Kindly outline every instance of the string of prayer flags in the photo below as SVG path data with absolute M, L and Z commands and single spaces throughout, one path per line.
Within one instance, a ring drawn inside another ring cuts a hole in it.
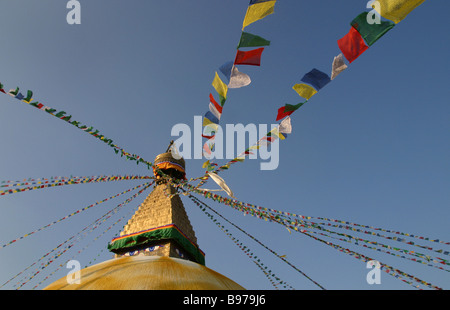
M 70 237 L 37 260 L 33 263 L 1 285 L 0 288 L 4 286 L 10 282 L 41 261 L 47 257 L 54 252 L 57 251 L 56 254 L 48 260 L 47 264 L 42 263 L 40 268 L 26 281 L 23 280 L 16 284 L 19 285 L 18 289 L 22 287 L 38 274 L 42 269 L 46 268 L 49 264 L 62 255 L 67 252 L 67 250 L 73 247 L 76 241 L 78 241 L 92 231 L 97 228 L 114 214 L 118 212 L 122 207 L 129 203 L 143 192 L 153 184 L 154 182 L 144 184 L 145 187 L 123 202 L 90 224 L 85 227 L 78 233 Z M 56 251 L 63 246 L 72 241 L 72 243 L 67 245 L 65 249 Z
M 276 1 L 276 0 L 271 1 L 265 0 L 251 0 L 244 19 L 243 24 L 242 30 L 243 30 L 249 25 L 270 15 L 274 13 L 274 8 Z
M 349 67 L 345 64 L 345 62 L 342 53 L 338 54 L 340 55 L 334 57 L 332 65 L 331 80 L 333 80 L 341 73 Z
M 213 170 L 214 173 L 224 170 L 229 169 L 230 165 L 237 162 L 242 162 L 245 160 L 245 156 L 251 154 L 250 149 L 259 149 L 259 147 L 263 145 L 267 146 L 278 138 L 282 140 L 286 139 L 288 134 L 292 131 L 291 121 L 290 117 L 286 117 L 280 124 L 269 132 L 252 146 L 240 154 L 235 158 L 231 160 L 225 164 Z M 209 143 L 210 141 L 214 141 L 214 136 L 204 144 L 203 149 L 208 156 L 205 156 L 209 159 L 212 153 L 212 148 Z M 188 181 L 191 182 L 197 180 L 201 180 L 197 187 L 198 188 L 202 185 L 209 179 L 210 175 L 207 173 L 201 177 L 195 178 Z M 207 165 L 206 161 L 203 165 Z
M 234 196 L 233 192 L 231 190 L 225 182 L 224 179 L 217 175 L 216 173 L 212 172 L 208 172 L 209 177 L 218 185 L 219 185 L 222 190 L 226 192 L 229 196 L 236 199 Z
M 212 171 L 214 168 L 214 166 L 218 166 L 218 164 L 214 163 L 210 163 L 209 159 L 208 161 L 204 162 L 202 166 L 202 168 L 207 169 L 207 171 Z
M 110 230 L 116 225 L 123 220 L 125 220 L 130 217 L 130 214 L 132 214 L 136 211 L 134 210 L 128 214 L 126 214 L 117 220 L 101 233 L 101 234 L 94 238 L 90 244 L 88 244 L 80 250 L 77 251 L 76 255 L 78 255 L 84 251 L 87 248 L 94 242 L 104 235 L 104 234 Z M 47 276 L 44 278 L 32 288 L 33 290 L 40 286 L 42 283 L 49 279 L 58 271 L 62 268 L 66 267 L 68 262 L 76 258 L 74 255 L 73 257 L 65 262 L 66 263 L 61 264 Z M 95 262 L 97 258 L 94 258 L 93 261 L 88 262 L 85 266 L 84 268 L 86 268 L 92 265 L 94 261 Z M 97 256 L 98 258 L 100 255 L 102 251 L 103 253 L 103 248 Z M 70 245 L 71 249 L 74 245 L 74 243 Z M 91 228 L 91 233 L 94 229 L 96 228 L 92 229 Z
M 337 41 L 340 49 L 345 58 L 351 63 L 358 58 L 361 54 L 365 52 L 368 48 L 361 35 L 354 27 L 351 27 L 349 32 L 342 38 Z
M 404 282 L 414 286 L 414 283 L 410 281 L 402 280 L 400 276 L 404 276 L 421 284 L 433 289 L 441 290 L 441 288 L 430 283 L 420 279 L 414 276 L 392 267 L 386 264 L 379 261 L 380 265 L 381 265 L 380 270 L 383 270 L 389 274 L 404 281 Z M 373 259 L 369 257 L 338 245 L 334 244 L 331 242 L 322 240 L 322 239 L 313 236 L 305 232 L 299 231 L 305 235 L 325 244 L 334 248 L 342 252 L 350 255 L 357 259 L 361 260 L 364 262 L 372 261 Z
M 255 254 L 251 252 L 250 248 L 242 243 L 239 239 L 235 238 L 229 231 L 229 229 L 227 229 L 210 213 L 206 210 L 207 208 L 219 216 L 227 222 L 257 242 L 272 253 L 278 256 L 275 252 L 267 247 L 245 231 L 236 225 L 231 222 L 209 206 L 195 197 L 189 194 L 189 198 L 199 207 L 201 211 L 215 223 L 226 235 L 228 237 L 255 263 L 266 276 L 274 287 L 277 287 L 278 284 L 284 285 L 284 287 L 289 286 L 290 288 L 290 285 L 279 279 L 271 270 L 267 270 L 267 268 Z M 272 278 L 278 281 L 278 283 L 274 282 Z
M 236 65 L 247 65 L 260 66 L 261 60 L 261 56 L 264 49 L 263 47 L 248 51 L 242 51 L 238 50 L 236 56 L 234 63 Z
M 60 222 L 80 213 L 100 204 L 113 199 L 137 189 L 143 186 L 146 186 L 146 188 L 152 184 L 153 182 L 151 183 L 147 183 L 139 185 L 127 190 L 110 197 L 102 200 L 83 208 L 76 211 L 50 223 L 38 229 L 28 233 L 22 236 L 12 240 L 0 246 L 2 248 L 3 248 L 17 242 L 18 241 L 30 236 L 51 226 L 55 224 Z
M 355 244 L 373 250 L 406 259 L 445 271 L 449 271 L 440 265 L 450 265 L 450 261 L 437 257 L 433 257 L 418 252 L 395 247 L 378 242 L 364 239 L 346 234 L 329 230 L 323 227 L 323 225 L 340 228 L 349 229 L 353 231 L 378 237 L 382 237 L 386 239 L 404 242 L 405 244 L 419 246 L 424 249 L 432 250 L 438 253 L 443 253 L 443 250 L 433 250 L 433 248 L 421 246 L 402 238 L 390 237 L 364 230 L 352 228 L 348 226 L 338 225 L 332 225 L 325 223 L 317 223 L 309 221 L 315 217 L 308 217 L 289 213 L 268 208 L 264 208 L 223 197 L 215 194 L 211 195 L 203 192 L 199 192 L 196 187 L 192 191 L 200 193 L 206 197 L 227 205 L 247 214 L 263 219 L 276 222 L 297 231 L 301 228 L 300 232 L 309 232 L 303 228 L 318 229 L 320 232 L 311 231 L 311 233 L 317 234 L 342 241 L 351 243 L 351 240 L 355 240 Z M 345 238 L 337 238 L 322 232 L 328 232 Z M 413 237 L 413 235 L 397 232 L 391 233 L 407 235 Z M 410 255 L 418 258 L 409 258 L 404 255 Z M 193 187 L 186 183 L 187 189 Z M 291 216 L 297 217 L 298 219 L 292 219 Z M 402 254 L 397 254 L 392 251 L 400 252 Z M 377 230 L 389 231 L 378 228 Z M 363 226 L 373 229 L 373 227 Z M 379 247 L 371 246 L 372 244 Z M 329 218 L 325 220 L 331 221 Z M 353 225 L 364 226 L 358 224 Z M 435 242 L 437 240 L 429 240 Z M 344 222 L 350 224 L 354 223 Z M 440 242 L 446 244 L 450 243 Z M 439 264 L 434 265 L 430 263 Z
M 410 13 L 417 7 L 422 4 L 426 0 L 377 0 L 372 3 L 372 7 L 383 17 L 392 21 L 396 23 L 396 24 L 403 20 Z
M 0 190 L 0 196 L 5 195 L 22 192 L 33 190 L 46 188 L 60 186 L 76 184 L 92 183 L 105 182 L 115 181 L 130 180 L 139 180 L 150 179 L 153 177 L 145 176 L 138 176 L 133 175 L 129 176 L 114 176 L 90 177 L 85 177 L 73 179 L 59 180 L 56 182 L 52 182 L 43 184 L 39 184 L 35 186 L 29 186 L 21 188 L 17 188 L 5 190 Z M 16 186 L 22 186 L 22 184 L 12 184 L 7 187 Z
M 254 47 L 269 46 L 271 42 L 259 36 L 246 32 L 242 32 L 241 38 L 239 43 L 237 47 L 238 49 L 244 47 Z
M 402 279 L 402 277 L 406 277 L 413 281 L 434 289 L 442 289 L 428 282 L 422 280 L 412 275 L 408 274 L 390 266 L 380 262 L 381 266 L 380 270 L 383 270 L 393 276 L 411 285 L 415 283 Z M 306 232 L 308 230 L 300 229 L 292 225 L 296 225 L 293 221 L 292 224 L 288 224 L 288 228 L 290 228 L 305 235 L 330 246 L 365 262 L 372 260 L 374 260 L 366 256 L 332 243 L 313 236 Z M 239 207 L 252 206 L 251 204 L 241 202 L 236 200 L 232 200 L 215 194 L 197 191 L 195 192 L 202 194 L 205 198 L 210 198 L 221 203 L 225 203 L 227 205 Z M 271 210 L 267 208 L 257 207 L 262 212 L 259 212 L 256 210 L 250 211 L 252 210 L 245 211 L 244 209 L 240 210 L 249 214 L 258 216 L 256 218 L 272 221 L 277 223 L 282 224 L 279 220 L 279 218 L 269 216 L 264 214 L 266 211 Z M 257 212 L 253 214 L 253 211 Z
M 382 20 L 373 12 L 363 12 L 351 21 L 351 27 L 348 33 L 343 37 L 337 41 L 341 53 L 333 58 L 331 77 L 321 71 L 314 69 L 306 74 L 302 79 L 302 83 L 295 84 L 293 88 L 300 96 L 308 100 L 327 84 L 334 79 L 348 67 L 344 60 L 344 56 L 350 64 L 355 60 L 371 46 L 391 29 L 401 20 L 407 16 L 411 11 L 424 2 L 424 0 L 384 0 L 380 1 L 374 1 L 370 4 L 379 14 L 389 20 L 387 21 Z M 292 114 L 297 109 L 293 106 L 287 105 L 278 109 L 277 120 Z
M 228 85 L 223 81 L 216 71 L 212 84 L 219 97 L 220 106 L 210 93 L 209 111 L 205 115 L 203 119 L 203 126 L 202 137 L 209 139 L 203 146 L 203 153 L 208 160 L 212 153 L 214 146 L 214 139 L 223 110 L 223 107 L 227 98 L 228 89 L 233 88 L 239 88 L 247 86 L 252 82 L 248 74 L 243 73 L 238 70 L 237 65 L 245 65 L 260 66 L 261 62 L 261 56 L 265 46 L 270 45 L 270 41 L 251 33 L 242 31 L 240 39 L 237 47 L 237 51 L 234 60 L 224 63 L 219 69 L 228 81 Z M 273 13 L 276 0 L 271 1 L 263 0 L 251 0 L 244 19 L 242 30 L 248 25 Z M 259 48 L 244 51 L 238 49 L 243 48 L 251 48 L 256 47 Z
M 363 12 L 356 17 L 351 23 L 351 26 L 357 30 L 370 48 L 374 43 L 395 26 L 394 22 L 388 21 L 380 21 L 379 23 L 375 22 L 369 25 L 368 18 L 368 12 Z
M 127 160 L 135 160 L 137 164 L 142 163 L 146 164 L 149 170 L 153 165 L 151 162 L 144 160 L 141 156 L 134 154 L 129 153 L 120 147 L 114 144 L 112 139 L 109 139 L 100 133 L 99 130 L 94 129 L 94 127 L 90 126 L 83 125 L 78 121 L 71 120 L 72 116 L 70 115 L 66 115 L 66 111 L 61 111 L 57 112 L 57 110 L 53 108 L 46 106 L 38 101 L 34 101 L 33 97 L 33 92 L 30 90 L 27 91 L 27 95 L 26 97 L 20 93 L 19 87 L 16 87 L 16 89 L 12 89 L 8 92 L 5 91 L 1 82 L 0 85 L 0 92 L 1 92 L 21 101 L 26 103 L 36 108 L 71 124 L 105 143 L 112 148 L 116 154 L 120 153 L 121 157 L 125 156 Z
M 285 255 L 280 255 L 271 249 L 252 235 L 247 232 L 229 220 L 212 208 L 205 203 L 201 201 L 197 198 L 189 194 L 189 198 L 195 202 L 201 208 L 200 203 L 204 207 L 203 212 L 207 212 L 206 209 L 207 208 L 213 212 L 221 218 L 244 234 L 274 255 L 279 258 L 285 263 L 301 274 L 306 278 L 322 289 L 325 288 L 319 284 L 306 274 L 297 267 L 288 261 L 285 257 Z M 258 263 L 262 264 L 260 259 L 255 255 L 251 253 L 250 257 L 255 259 Z M 247 251 L 248 247 L 245 246 L 243 247 L 240 246 L 241 249 Z M 280 280 L 273 273 L 272 275 L 276 280 Z M 228 229 L 224 231 L 228 233 Z M 231 238 L 234 242 L 235 238 Z M 211 214 L 210 216 L 212 219 L 213 217 Z M 264 269 L 268 269 L 265 266 Z M 270 269 L 268 273 L 271 273 Z M 282 283 L 284 282 L 279 282 Z

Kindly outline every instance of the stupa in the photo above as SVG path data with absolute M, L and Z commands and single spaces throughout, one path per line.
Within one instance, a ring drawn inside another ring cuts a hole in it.
M 167 183 L 165 176 L 177 179 L 185 179 L 185 160 L 177 156 L 173 156 L 169 145 L 168 151 L 157 156 L 154 162 L 154 171 L 156 178 L 156 185 L 124 227 L 122 232 L 108 244 L 108 249 L 114 253 L 114 258 L 81 270 L 79 283 L 69 281 L 64 277 L 47 286 L 44 290 L 243 290 L 244 288 L 232 280 L 205 266 L 205 253 L 199 248 L 195 233 L 179 195 L 170 196 L 176 193 L 176 189 Z

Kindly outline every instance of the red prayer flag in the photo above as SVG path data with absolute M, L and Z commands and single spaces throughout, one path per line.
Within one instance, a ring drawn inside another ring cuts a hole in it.
M 251 65 L 260 66 L 261 57 L 262 51 L 263 53 L 264 48 L 259 48 L 254 50 L 246 51 L 242 51 L 238 50 L 237 53 L 234 64 L 237 65 Z
M 279 107 L 277 116 L 276 121 L 277 121 L 284 118 L 285 117 L 290 115 L 296 110 L 289 111 L 285 111 L 285 106 L 284 106 L 280 108 Z
M 212 94 L 210 92 L 210 101 L 215 107 L 220 114 L 222 113 L 222 106 L 219 105 L 215 100 Z
M 364 52 L 369 48 L 365 43 L 364 40 L 360 34 L 355 28 L 351 27 L 351 28 L 347 35 L 337 41 L 340 49 L 350 64 Z

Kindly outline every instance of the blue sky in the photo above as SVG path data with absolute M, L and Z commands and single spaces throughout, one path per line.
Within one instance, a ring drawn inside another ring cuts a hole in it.
M 448 73 L 450 69 L 447 15 L 450 4 L 439 1 L 426 1 L 354 62 L 337 78 L 292 115 L 293 133 L 280 144 L 280 165 L 275 171 L 260 171 L 258 160 L 248 160 L 221 174 L 239 200 L 266 207 L 304 215 L 337 219 L 449 241 L 449 104 Z M 73 119 L 94 127 L 124 149 L 152 161 L 157 154 L 164 152 L 171 138 L 171 128 L 179 122 L 193 126 L 194 115 L 203 115 L 207 110 L 214 74 L 222 64 L 234 58 L 248 1 L 177 0 L 173 1 L 82 1 L 81 25 L 67 25 L 66 1 L 39 1 L 3 0 L 0 15 L 2 38 L 0 57 L 0 80 L 6 90 L 17 87 L 34 90 L 34 97 L 44 104 L 72 115 Z M 274 124 L 277 110 L 286 103 L 295 104 L 301 100 L 291 87 L 313 68 L 329 73 L 333 57 L 340 53 L 336 41 L 348 32 L 351 20 L 366 9 L 366 1 L 309 1 L 279 0 L 274 14 L 248 27 L 247 31 L 270 40 L 272 44 L 264 50 L 261 67 L 242 66 L 238 68 L 252 77 L 251 86 L 229 90 L 221 124 Z M 153 174 L 145 168 L 116 155 L 111 148 L 72 126 L 4 94 L 0 94 L 0 128 L 2 135 L 0 158 L 0 181 L 39 177 Z M 383 272 L 380 285 L 370 285 L 365 281 L 368 270 L 363 262 L 298 233 L 290 234 L 284 227 L 242 214 L 226 206 L 203 199 L 218 211 L 281 255 L 327 289 L 365 290 L 414 288 Z M 142 183 L 137 181 L 65 186 L 4 196 L 0 200 L 0 241 L 4 244 L 86 206 Z M 184 199 L 186 209 L 196 232 L 200 248 L 206 253 L 206 265 L 250 289 L 274 289 L 259 270 L 190 200 Z M 56 246 L 120 203 L 120 199 L 91 209 L 0 250 L 0 279 L 3 283 L 33 263 Z M 143 199 L 143 195 L 113 219 L 95 230 L 23 287 L 30 289 L 69 258 L 76 257 L 83 267 L 95 259 L 95 263 L 111 259 L 105 245 L 122 229 L 123 221 L 95 241 L 93 240 L 121 216 L 128 218 Z M 447 272 L 354 245 L 339 243 L 447 290 L 450 282 Z M 319 289 L 315 285 L 251 240 L 230 228 L 233 235 L 247 245 L 278 276 L 296 289 Z M 203 159 L 186 160 L 188 177 L 201 176 Z M 63 267 L 54 277 L 42 283 L 40 289 L 69 272 Z M 89 244 L 79 256 L 75 253 Z

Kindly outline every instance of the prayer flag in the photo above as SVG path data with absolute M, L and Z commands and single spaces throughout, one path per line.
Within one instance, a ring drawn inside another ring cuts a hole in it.
M 292 131 L 291 118 L 288 116 L 280 123 L 279 128 L 279 132 L 285 134 L 290 134 Z
M 250 0 L 250 4 L 248 5 L 252 5 L 258 3 L 267 2 L 272 0 Z
M 329 76 L 319 70 L 315 69 L 312 70 L 306 74 L 304 76 L 301 80 L 301 81 L 309 84 L 315 88 L 318 91 L 331 81 Z
M 246 47 L 253 47 L 266 46 L 270 45 L 270 41 L 267 40 L 259 36 L 251 34 L 246 32 L 242 32 L 241 38 L 237 48 Z
M 224 64 L 219 68 L 222 73 L 226 76 L 229 81 L 230 79 L 233 66 L 233 61 L 230 61 Z
M 216 173 L 212 172 L 208 172 L 208 174 L 214 182 L 220 186 L 229 196 L 235 199 L 233 192 L 230 189 L 225 182 L 224 179 L 217 175 Z
M 332 69 L 331 80 L 332 80 L 335 78 L 346 69 L 349 67 L 346 65 L 342 54 L 338 54 L 340 55 L 334 57 L 332 65 Z
M 355 28 L 351 27 L 350 31 L 342 38 L 337 41 L 340 49 L 343 54 L 350 63 L 351 63 L 356 59 L 364 52 L 368 49 L 368 47 L 359 33 Z
M 20 92 L 13 98 L 19 99 L 17 100 L 21 100 L 25 98 L 25 96 L 21 93 Z
M 230 81 L 228 85 L 228 88 L 239 88 L 244 87 L 250 84 L 251 82 L 250 76 L 244 73 L 240 72 L 239 72 L 236 66 L 233 66 L 233 68 L 231 74 Z
M 212 104 L 221 115 L 223 109 L 222 106 L 219 105 L 215 100 L 212 94 L 210 94 L 210 104 Z
M 294 111 L 286 111 L 284 106 L 278 109 L 278 113 L 276 118 L 276 122 L 277 121 L 287 116 L 291 115 Z
M 295 84 L 293 87 L 294 90 L 302 97 L 308 100 L 318 92 L 312 87 L 308 85 L 304 84 Z
M 417 7 L 422 4 L 426 0 L 377 0 L 372 6 L 381 16 L 394 22 L 397 24 L 401 21 L 410 13 Z
M 30 103 L 32 99 L 33 93 L 31 90 L 28 90 L 27 93 L 27 97 L 22 100 L 26 102 L 29 103 Z
M 260 66 L 261 57 L 262 51 L 263 53 L 264 48 L 259 48 L 254 50 L 246 51 L 242 51 L 238 50 L 236 56 L 234 63 L 236 65 L 251 65 Z
M 212 103 L 209 104 L 209 109 L 212 114 L 219 120 L 220 120 L 221 115 Z
M 213 81 L 212 85 L 215 89 L 217 93 L 225 99 L 226 99 L 228 88 L 226 84 L 222 81 L 216 71 L 215 73 L 215 77 Z
M 286 104 L 285 106 L 278 109 L 278 112 L 276 120 L 277 121 L 287 116 L 289 116 L 304 104 L 307 101 L 294 105 Z
M 351 22 L 351 26 L 355 28 L 361 35 L 367 44 L 369 46 L 373 45 L 376 41 L 395 26 L 395 23 L 388 21 L 380 21 L 380 23 L 375 23 L 369 24 L 367 18 L 369 12 L 364 12 L 360 14 Z
M 209 120 L 213 123 L 217 124 L 219 123 L 219 119 L 215 116 L 209 111 L 207 111 L 205 115 L 205 118 Z
M 251 2 L 247 10 L 244 20 L 242 30 L 249 25 L 269 15 L 274 13 L 274 5 L 275 7 L 276 0 L 272 1 L 257 1 Z
M 218 124 L 216 123 L 215 123 L 210 120 L 205 116 L 203 119 L 203 124 L 201 124 L 205 127 L 212 124 Z
M 212 114 L 219 120 L 220 120 L 221 114 L 211 102 L 209 105 L 209 109 Z

